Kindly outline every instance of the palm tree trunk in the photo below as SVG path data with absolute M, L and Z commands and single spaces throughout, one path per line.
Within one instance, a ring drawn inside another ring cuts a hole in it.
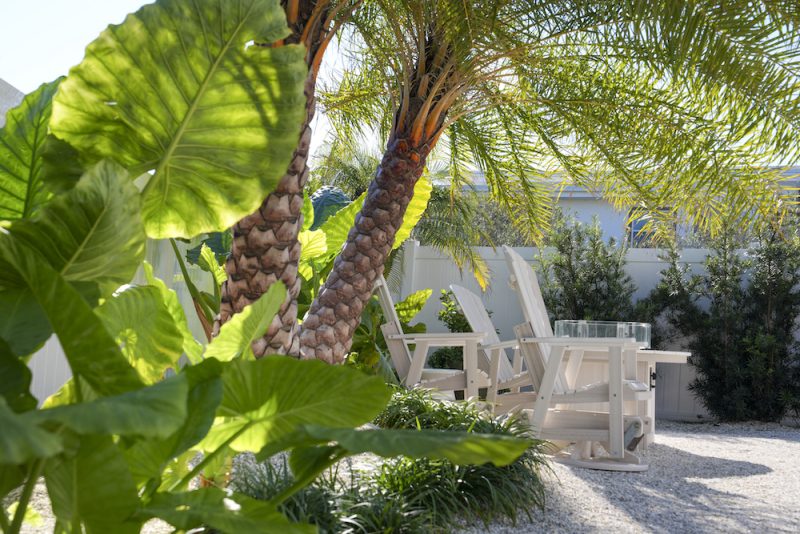
M 371 183 L 361 211 L 356 217 L 345 244 L 316 300 L 312 304 L 304 320 L 300 337 L 301 357 L 305 359 L 320 359 L 330 363 L 341 363 L 348 352 L 364 306 L 371 296 L 374 282 L 382 272 L 409 202 L 412 198 L 415 184 L 422 174 L 430 145 L 416 146 L 405 139 L 391 138 L 375 177 Z
M 312 132 L 310 125 L 315 111 L 315 73 L 309 72 L 304 91 L 307 100 L 306 117 L 302 127 L 299 142 L 286 173 L 282 177 L 277 187 L 263 202 L 258 210 L 236 223 L 233 228 L 233 242 L 230 255 L 225 266 L 228 279 L 222 284 L 220 314 L 214 326 L 214 336 L 218 333 L 220 327 L 236 313 L 259 298 L 278 279 L 287 287 L 287 296 L 278 313 L 264 336 L 254 342 L 252 348 L 257 358 L 269 354 L 282 354 L 299 355 L 299 343 L 296 335 L 297 323 L 297 300 L 301 281 L 298 276 L 298 266 L 301 250 L 298 235 L 303 223 L 302 212 L 303 190 L 308 178 L 307 162 Z
M 282 0 L 292 34 L 282 41 L 269 46 L 300 43 L 307 48 L 306 61 L 309 69 L 304 89 L 306 100 L 306 112 L 305 119 L 299 130 L 300 136 L 290 164 L 275 190 L 263 202 L 257 211 L 239 221 L 233 228 L 233 242 L 231 252 L 225 266 L 228 279 L 222 285 L 220 313 L 214 325 L 213 335 L 217 335 L 221 326 L 242 309 L 256 300 L 276 281 L 281 280 L 287 288 L 287 297 L 265 335 L 254 342 L 252 348 L 257 358 L 271 353 L 299 356 L 299 342 L 297 336 L 297 302 L 301 281 L 298 277 L 298 266 L 301 250 L 298 235 L 302 225 L 303 190 L 308 178 L 308 158 L 312 132 L 310 127 L 315 111 L 315 86 L 320 62 L 334 30 L 326 19 L 330 3 L 313 0 Z

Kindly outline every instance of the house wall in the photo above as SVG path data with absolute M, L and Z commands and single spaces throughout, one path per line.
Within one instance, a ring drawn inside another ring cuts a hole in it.
M 563 212 L 576 220 L 586 224 L 592 224 L 596 218 L 606 238 L 613 238 L 619 242 L 625 239 L 627 214 L 615 210 L 612 205 L 602 199 L 589 197 L 570 197 L 562 195 L 558 202 L 558 206 Z
M 0 78 L 0 127 L 5 126 L 5 115 L 8 110 L 17 106 L 24 96 L 24 94 Z

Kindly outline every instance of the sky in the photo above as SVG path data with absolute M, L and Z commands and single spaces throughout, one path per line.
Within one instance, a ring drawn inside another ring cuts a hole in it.
M 24 93 L 31 92 L 41 84 L 68 73 L 70 67 L 80 62 L 84 54 L 84 49 L 107 25 L 121 23 L 126 14 L 134 11 L 148 2 L 141 0 L 0 0 L 0 77 Z

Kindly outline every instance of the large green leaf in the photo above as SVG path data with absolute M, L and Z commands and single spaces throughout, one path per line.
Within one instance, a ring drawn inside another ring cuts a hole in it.
M 332 253 L 338 253 L 347 238 L 349 231 L 353 227 L 356 215 L 360 212 L 366 197 L 366 192 L 357 198 L 349 205 L 341 209 L 325 221 L 319 228 L 325 233 L 327 243 L 328 251 Z
M 22 485 L 25 479 L 27 472 L 27 466 L 23 465 L 18 465 L 0 464 L 0 499 L 4 498 L 10 491 Z
M 426 304 L 432 293 L 432 289 L 424 289 L 413 293 L 400 302 L 395 305 L 395 309 L 401 322 L 408 323 L 419 313 Z
M 129 282 L 144 254 L 145 237 L 139 213 L 140 204 L 137 188 L 127 180 L 127 172 L 116 164 L 105 161 L 97 164 L 86 173 L 74 188 L 44 205 L 33 219 L 18 221 L 12 225 L 10 233 L 36 251 L 68 281 L 88 281 L 119 285 Z
M 80 434 L 99 434 L 130 435 L 154 438 L 166 438 L 176 431 L 185 422 L 187 411 L 186 401 L 189 388 L 185 375 L 180 375 L 135 391 L 113 396 L 101 397 L 89 402 L 59 406 L 49 409 L 28 412 L 26 416 L 29 420 L 40 423 L 45 422 L 57 422 Z
M 2 380 L 0 384 L 0 397 L 5 399 L 10 408 L 16 412 L 22 412 L 36 408 L 37 401 L 30 392 L 30 387 L 32 376 L 30 369 L 22 360 L 12 353 L 11 348 L 0 338 L 0 376 Z
M 457 464 L 483 464 L 489 462 L 499 466 L 508 465 L 519 457 L 531 444 L 530 440 L 501 435 L 495 435 L 433 430 L 398 430 L 392 429 L 360 430 L 349 428 L 332 428 L 321 426 L 309 426 L 304 429 L 311 437 L 325 443 L 335 442 L 350 454 L 358 454 L 368 452 L 385 457 L 404 456 L 437 459 L 446 459 Z
M 164 439 L 151 439 L 138 441 L 125 451 L 133 475 L 137 482 L 144 482 L 150 479 L 160 477 L 168 462 L 199 442 L 206 435 L 214 420 L 216 410 L 222 398 L 223 389 L 221 375 L 223 367 L 216 359 L 208 359 L 197 365 L 186 366 L 181 371 L 180 375 L 185 377 L 188 383 L 189 391 L 186 401 L 186 417 L 184 423 L 172 434 Z
M 301 231 L 305 231 L 310 230 L 314 222 L 314 210 L 310 195 L 306 195 L 303 200 L 303 204 L 301 212 L 302 213 L 303 221 Z
M 172 315 L 164 302 L 160 289 L 151 285 L 140 287 L 129 287 L 110 298 L 95 311 L 110 334 L 116 338 L 122 351 L 146 382 L 153 383 L 161 379 L 168 368 L 176 368 L 179 359 L 183 353 L 183 336 L 176 326 Z
M 43 186 L 41 153 L 43 144 L 47 134 L 47 126 L 50 119 L 52 97 L 56 90 L 61 78 L 53 82 L 41 85 L 38 89 L 26 96 L 19 106 L 6 112 L 6 125 L 0 130 L 0 220 L 13 220 L 28 217 L 49 198 L 50 194 Z
M 0 290 L 0 310 L 4 310 L 0 317 L 0 339 L 4 339 L 13 353 L 19 356 L 23 356 L 31 354 L 47 340 L 53 332 L 41 307 L 27 288 Z
M 86 56 L 62 84 L 53 102 L 52 132 L 76 147 L 87 161 L 111 158 L 131 169 L 133 177 L 147 171 L 155 171 L 143 191 L 143 212 L 149 237 L 190 237 L 205 231 L 223 230 L 255 210 L 285 171 L 298 138 L 305 105 L 302 87 L 307 74 L 304 47 L 295 45 L 268 47 L 251 44 L 276 42 L 288 34 L 284 12 L 278 0 L 246 0 L 231 2 L 224 0 L 160 0 L 128 16 L 122 24 L 108 27 L 86 50 Z
M 316 528 L 308 524 L 292 523 L 273 506 L 265 502 L 255 500 L 240 494 L 229 494 L 219 488 L 203 488 L 192 492 L 159 493 L 136 514 L 144 520 L 153 517 L 161 518 L 179 530 L 184 531 L 203 526 L 209 526 L 225 533 L 279 534 L 306 533 L 317 532 Z
M 408 205 L 403 218 L 403 223 L 396 233 L 393 249 L 395 249 L 402 245 L 405 240 L 409 238 L 413 229 L 420 220 L 426 209 L 433 190 L 432 182 L 423 175 L 416 183 L 414 189 L 414 193 Z
M 148 285 L 155 287 L 160 291 L 164 303 L 167 309 L 172 316 L 174 325 L 182 335 L 183 341 L 183 351 L 189 361 L 193 364 L 199 363 L 202 359 L 202 353 L 203 347 L 194 337 L 190 331 L 184 310 L 176 293 L 172 290 L 168 288 L 164 282 L 154 276 L 152 266 L 146 262 L 143 262 L 143 269 Z
M 280 282 L 276 282 L 254 303 L 246 307 L 222 326 L 219 333 L 208 345 L 204 354 L 205 358 L 215 358 L 221 361 L 228 361 L 238 357 L 253 358 L 251 343 L 263 335 L 273 320 L 281 320 L 275 316 L 286 297 L 285 286 Z
M 114 340 L 105 329 L 99 319 L 77 291 L 69 284 L 33 250 L 21 243 L 12 235 L 0 233 L 0 270 L 12 270 L 28 287 L 45 313 L 59 340 L 73 373 L 85 381 L 100 395 L 112 395 L 138 389 L 143 386 L 139 376 L 120 351 Z
M 220 286 L 228 278 L 224 268 L 220 265 L 213 250 L 204 243 L 202 242 L 197 264 L 202 270 L 211 274 L 217 286 Z
M 4 397 L 0 397 L 0 436 L 0 467 L 4 464 L 21 464 L 35 459 L 51 457 L 59 453 L 64 448 L 61 439 L 56 435 L 39 428 L 35 423 L 12 411 L 7 404 Z
M 188 263 L 194 264 L 198 264 L 201 250 L 204 244 L 211 249 L 220 264 L 224 264 L 230 252 L 232 244 L 232 232 L 228 230 L 220 232 L 214 232 L 208 233 L 206 237 L 202 240 L 200 244 L 186 251 L 186 259 Z
M 205 450 L 212 450 L 227 442 L 236 451 L 257 451 L 283 439 L 298 430 L 301 425 L 312 424 L 346 427 L 358 426 L 373 419 L 388 402 L 390 392 L 381 379 L 350 368 L 329 365 L 319 361 L 300 361 L 285 357 L 276 356 L 257 360 L 236 360 L 229 363 L 223 375 L 224 389 L 223 400 L 216 414 L 221 418 L 211 430 L 202 445 Z
M 47 462 L 45 472 L 48 493 L 54 513 L 59 521 L 68 525 L 78 520 L 82 521 L 88 534 L 133 534 L 139 532 L 140 522 L 128 519 L 136 511 L 139 501 L 136 489 L 124 458 L 110 436 L 79 436 L 76 450 L 69 455 L 62 455 Z
M 299 233 L 298 240 L 301 245 L 301 260 L 308 260 L 323 256 L 329 252 L 325 232 L 321 230 L 304 230 Z

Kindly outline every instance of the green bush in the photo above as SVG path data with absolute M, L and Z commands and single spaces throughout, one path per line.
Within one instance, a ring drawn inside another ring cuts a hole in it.
M 800 243 L 796 235 L 768 233 L 760 237 L 744 259 L 737 248 L 743 239 L 732 233 L 726 233 L 711 241 L 712 252 L 705 261 L 706 276 L 689 276 L 688 267 L 679 267 L 677 251 L 670 251 L 668 268 L 663 271 L 661 282 L 637 308 L 645 319 L 654 323 L 654 348 L 670 348 L 676 337 L 683 336 L 692 354 L 689 362 L 696 367 L 698 375 L 690 387 L 713 416 L 721 420 L 733 421 L 754 419 L 768 421 L 781 420 L 789 410 L 798 411 L 800 395 L 800 359 L 795 338 L 795 321 L 800 311 Z M 700 305 L 701 300 L 708 303 L 706 311 Z
M 746 261 L 738 258 L 735 249 L 738 240 L 725 235 L 714 243 L 714 255 L 706 261 L 708 273 L 704 286 L 706 296 L 710 299 L 710 307 L 692 348 L 694 353 L 692 361 L 698 370 L 698 377 L 691 387 L 699 396 L 709 411 L 722 420 L 740 420 L 753 419 L 769 421 L 780 420 L 796 403 L 800 386 L 796 372 L 800 360 L 794 335 L 796 319 L 800 314 L 800 243 L 795 236 L 783 236 L 774 233 L 759 237 L 758 246 L 749 251 L 750 258 Z M 749 282 L 745 287 L 740 283 L 749 269 Z
M 677 348 L 689 350 L 691 331 L 702 319 L 702 313 L 697 304 L 702 277 L 691 274 L 689 264 L 680 265 L 680 252 L 672 245 L 660 259 L 667 262 L 667 267 L 660 272 L 660 279 L 657 285 L 646 298 L 640 300 L 636 303 L 634 314 L 637 321 L 652 323 L 651 347 L 655 349 L 673 349 Z
M 357 533 L 389 532 L 394 533 L 419 533 L 430 532 L 430 517 L 422 508 L 415 508 L 406 501 L 377 487 L 353 476 L 340 478 L 338 469 L 331 469 L 309 485 L 293 495 L 279 506 L 279 510 L 292 522 L 313 524 L 323 533 L 336 533 L 340 532 Z M 233 490 L 258 500 L 269 501 L 293 484 L 295 480 L 283 455 L 262 463 L 240 462 L 230 483 Z
M 385 463 L 375 480 L 378 486 L 429 512 L 435 525 L 445 528 L 455 520 L 488 522 L 498 518 L 507 518 L 515 523 L 520 509 L 530 518 L 530 509 L 544 507 L 544 487 L 541 477 L 544 460 L 540 448 L 543 442 L 537 442 L 514 462 L 504 467 L 498 467 L 488 463 L 461 468 L 447 461 L 402 459 Z M 427 391 L 415 390 L 397 392 L 382 413 L 376 418 L 375 423 L 384 428 L 451 430 L 515 436 L 525 436 L 530 430 L 526 422 L 513 416 L 499 422 L 469 403 L 435 402 Z
M 618 246 L 613 237 L 607 242 L 603 241 L 602 231 L 597 220 L 590 225 L 568 220 L 560 214 L 555 217 L 545 245 L 552 248 L 543 253 L 541 259 L 541 286 L 544 299 L 551 319 L 622 320 L 631 320 L 633 313 L 632 296 L 636 289 L 630 277 L 625 272 L 626 246 Z
M 441 290 L 440 300 L 443 305 L 437 316 L 447 327 L 450 332 L 472 332 L 471 328 L 466 318 L 459 308 L 455 300 L 452 292 L 448 290 Z M 443 347 L 434 351 L 431 355 L 428 360 L 429 365 L 434 368 L 449 369 L 462 369 L 463 365 L 463 349 L 460 347 Z

